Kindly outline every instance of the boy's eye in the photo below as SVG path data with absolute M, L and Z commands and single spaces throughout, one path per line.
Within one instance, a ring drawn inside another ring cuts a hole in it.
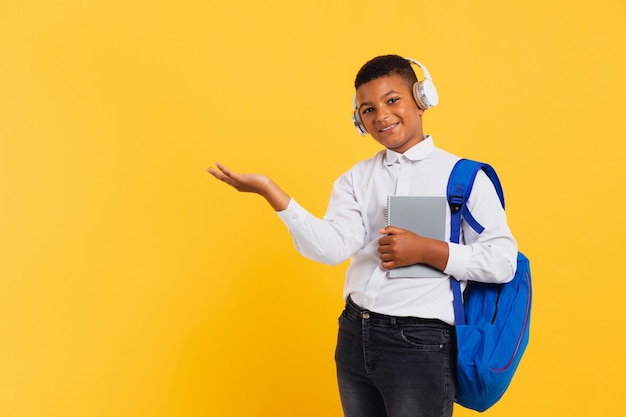
M 392 104 L 398 101 L 400 99 L 397 97 L 393 97 L 389 99 L 388 103 Z
M 369 107 L 371 108 L 365 108 L 362 112 L 362 114 L 365 114 L 370 112 L 373 111 L 373 108 Z

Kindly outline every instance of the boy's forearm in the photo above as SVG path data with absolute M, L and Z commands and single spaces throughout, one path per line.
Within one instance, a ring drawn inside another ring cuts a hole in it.
M 431 239 L 428 239 L 429 243 L 428 250 L 423 251 L 421 263 L 427 264 L 439 270 L 443 271 L 447 264 L 449 256 L 449 247 L 447 242 L 440 241 Z
M 281 211 L 286 209 L 291 199 L 291 197 L 282 190 L 277 184 L 270 180 L 267 185 L 264 189 L 260 194 L 265 198 L 275 211 Z

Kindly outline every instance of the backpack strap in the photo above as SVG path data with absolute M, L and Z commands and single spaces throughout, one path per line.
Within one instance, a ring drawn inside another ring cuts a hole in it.
M 505 207 L 503 191 L 500 181 L 495 171 L 490 165 L 483 163 L 467 159 L 460 159 L 454 166 L 450 175 L 447 187 L 447 198 L 451 213 L 451 217 L 450 242 L 456 243 L 460 243 L 461 225 L 462 219 L 466 221 L 477 233 L 481 234 L 484 228 L 472 215 L 467 207 L 467 202 L 471 193 L 476 175 L 481 168 L 493 183 L 503 208 Z M 453 301 L 456 325 L 465 325 L 465 316 L 463 308 L 462 294 L 459 281 L 451 276 L 451 285 L 453 293 Z

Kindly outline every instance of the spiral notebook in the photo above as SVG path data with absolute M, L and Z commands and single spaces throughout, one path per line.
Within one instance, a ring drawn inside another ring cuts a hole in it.
M 431 196 L 400 196 L 392 195 L 388 197 L 387 214 L 387 225 L 390 225 L 410 230 L 417 234 L 434 239 L 445 241 L 446 219 L 446 198 Z M 388 271 L 388 277 L 393 278 L 436 278 L 448 276 L 442 272 L 426 264 L 415 264 L 409 266 L 396 268 Z

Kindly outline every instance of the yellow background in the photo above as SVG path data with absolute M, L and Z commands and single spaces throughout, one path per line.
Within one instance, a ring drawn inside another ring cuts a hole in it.
M 571 1 L 294 1 L 0 0 L 0 417 L 342 416 L 335 383 L 333 355 L 345 265 L 330 268 L 299 257 L 283 224 L 259 196 L 239 194 L 209 177 L 205 169 L 218 160 L 237 170 L 267 173 L 314 214 L 323 215 L 333 180 L 354 163 L 379 150 L 370 137 L 360 138 L 350 123 L 354 73 L 368 59 L 378 54 L 397 53 L 425 62 L 440 93 L 440 106 L 425 115 L 425 128 L 441 147 L 460 155 L 491 162 L 504 181 L 510 224 L 522 249 L 532 261 L 535 295 L 530 345 L 507 395 L 485 416 L 626 416 L 624 340 L 626 277 L 621 266 L 624 244 L 626 97 L 626 4 L 623 0 Z M 459 407 L 455 416 L 476 415 Z

